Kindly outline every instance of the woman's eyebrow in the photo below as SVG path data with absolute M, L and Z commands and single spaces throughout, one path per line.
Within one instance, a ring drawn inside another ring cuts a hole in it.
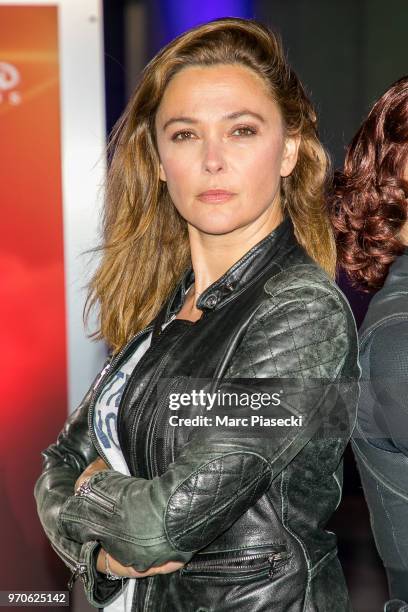
M 224 115 L 220 120 L 228 120 L 235 119 L 247 115 L 252 116 L 257 119 L 263 123 L 265 123 L 265 119 L 259 114 L 255 112 L 251 111 L 247 109 L 243 109 L 238 111 Z M 186 116 L 176 116 L 178 117 L 173 117 L 166 121 L 163 127 L 163 131 L 167 129 L 167 127 L 173 123 L 178 122 L 182 122 L 190 124 L 194 124 L 199 123 L 199 120 Z
M 265 118 L 261 115 L 260 114 L 255 112 L 248 109 L 244 109 L 227 115 L 223 117 L 224 121 L 226 119 L 235 119 L 244 115 L 247 115 L 252 116 L 257 119 L 263 123 L 265 123 Z
M 186 116 L 177 116 L 179 117 L 174 117 L 167 120 L 163 126 L 163 132 L 167 127 L 173 123 L 178 122 L 182 122 L 190 124 L 194 124 L 199 122 L 197 120 Z

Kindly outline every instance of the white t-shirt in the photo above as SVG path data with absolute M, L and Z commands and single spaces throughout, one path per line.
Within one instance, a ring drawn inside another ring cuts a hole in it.
M 150 333 L 142 342 L 135 351 L 108 382 L 99 395 L 94 412 L 94 428 L 98 441 L 102 448 L 113 469 L 123 474 L 131 475 L 119 445 L 117 430 L 117 413 L 121 397 L 127 382 L 133 370 L 151 343 L 152 334 Z M 114 601 L 104 608 L 104 612 L 131 612 L 132 602 L 136 578 L 129 578 L 123 590 Z M 176 317 L 175 313 L 168 322 L 162 326 L 162 329 Z

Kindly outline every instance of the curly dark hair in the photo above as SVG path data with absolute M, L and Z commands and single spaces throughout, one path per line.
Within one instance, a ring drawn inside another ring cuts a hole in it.
M 335 173 L 333 192 L 330 201 L 330 212 L 336 235 L 338 262 L 344 269 L 354 286 L 359 285 L 362 290 L 379 289 L 383 285 L 390 265 L 404 249 L 404 244 L 398 235 L 407 219 L 408 191 L 408 181 L 403 178 L 408 158 L 408 76 L 404 76 L 393 84 L 375 104 L 347 149 L 344 171 Z

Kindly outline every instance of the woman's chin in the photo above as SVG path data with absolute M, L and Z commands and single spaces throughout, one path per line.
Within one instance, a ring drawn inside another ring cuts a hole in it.
M 207 214 L 203 214 L 191 215 L 186 219 L 188 223 L 200 232 L 212 235 L 223 235 L 228 234 L 248 224 L 248 219 L 244 218 L 237 218 L 237 214 L 227 214 L 225 210 L 223 215 L 221 211 L 212 211 Z
M 212 235 L 225 235 L 230 233 L 239 228 L 240 226 L 236 221 L 232 222 L 228 222 L 226 221 L 222 222 L 213 220 L 209 220 L 205 222 L 190 222 L 190 224 L 194 226 L 196 230 L 202 233 Z

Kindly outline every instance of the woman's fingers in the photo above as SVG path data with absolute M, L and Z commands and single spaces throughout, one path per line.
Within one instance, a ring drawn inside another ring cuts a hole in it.
M 118 576 L 125 577 L 134 577 L 134 571 L 132 567 L 128 567 L 124 566 L 117 561 L 110 555 L 108 555 L 108 563 L 110 572 Z M 101 547 L 98 554 L 96 567 L 98 571 L 102 573 L 106 573 L 106 551 Z
M 92 466 L 94 467 L 95 471 L 98 470 L 110 469 L 109 468 L 109 467 L 104 461 L 102 458 L 98 457 L 98 458 L 94 460 L 91 464 L 89 464 L 88 468 Z
M 92 462 L 86 467 L 81 476 L 86 474 L 88 475 L 98 471 L 109 469 L 109 468 L 106 463 L 102 459 L 98 457 L 97 459 Z
M 94 473 L 103 470 L 109 469 L 109 466 L 99 457 L 88 465 L 78 478 L 75 484 L 74 489 L 76 490 L 84 480 L 90 477 Z
M 180 562 L 175 562 L 171 561 L 156 567 L 152 567 L 144 572 L 138 572 L 132 568 L 133 572 L 134 572 L 133 577 L 143 577 L 152 576 L 158 574 L 166 574 L 171 573 L 177 571 L 182 568 L 184 564 Z
M 174 572 L 182 568 L 184 564 L 180 562 L 175 562 L 173 561 L 167 562 L 159 566 L 150 568 L 144 572 L 139 572 L 132 567 L 124 566 L 109 554 L 108 559 L 109 568 L 112 573 L 118 576 L 135 578 L 152 576 L 158 574 L 165 574 Z M 97 563 L 97 570 L 105 574 L 106 572 L 105 556 L 106 552 L 101 546 L 101 548 L 98 554 Z
M 124 566 L 117 561 L 110 555 L 108 557 L 109 567 L 111 572 L 116 575 L 124 577 L 135 577 L 133 568 L 130 566 Z

